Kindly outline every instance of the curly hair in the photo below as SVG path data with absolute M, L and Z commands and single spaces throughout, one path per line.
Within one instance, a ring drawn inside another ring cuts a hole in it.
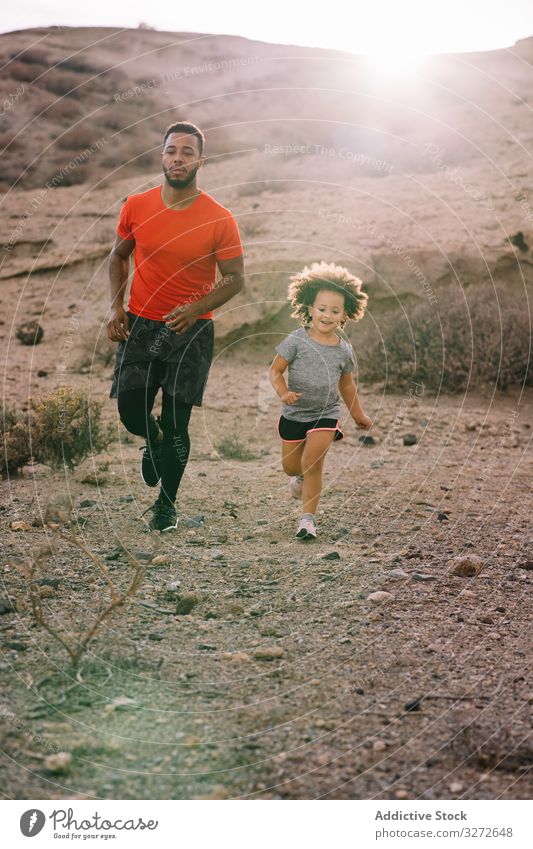
M 291 282 L 288 288 L 288 297 L 294 310 L 290 315 L 305 325 L 310 324 L 311 320 L 309 309 L 314 303 L 318 293 L 323 290 L 341 293 L 344 297 L 344 307 L 347 318 L 357 321 L 363 317 L 369 296 L 361 291 L 362 281 L 353 275 L 344 267 L 323 261 L 314 263 L 291 277 Z M 339 326 L 344 327 L 346 319 Z

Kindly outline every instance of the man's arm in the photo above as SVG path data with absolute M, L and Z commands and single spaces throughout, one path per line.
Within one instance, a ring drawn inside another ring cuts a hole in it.
M 213 290 L 203 297 L 191 303 L 180 305 L 164 316 L 168 327 L 173 331 L 179 333 L 183 332 L 193 325 L 199 316 L 212 310 L 224 304 L 236 295 L 244 287 L 244 261 L 242 256 L 226 260 L 219 260 L 217 264 L 222 277 L 215 284 Z
M 125 291 L 127 286 L 129 273 L 129 259 L 135 247 L 135 241 L 123 239 L 117 235 L 115 244 L 110 254 L 108 267 L 109 275 L 112 317 L 107 326 L 108 337 L 113 341 L 126 340 L 129 334 L 128 317 L 123 305 Z

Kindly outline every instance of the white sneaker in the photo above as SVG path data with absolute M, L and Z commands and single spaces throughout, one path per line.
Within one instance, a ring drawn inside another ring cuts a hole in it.
M 316 539 L 317 535 L 317 528 L 314 519 L 308 514 L 301 518 L 299 524 L 296 536 L 298 539 L 303 540 Z
M 302 494 L 303 480 L 303 475 L 298 476 L 294 476 L 290 477 L 289 483 L 290 493 L 293 498 L 297 499 L 301 498 Z

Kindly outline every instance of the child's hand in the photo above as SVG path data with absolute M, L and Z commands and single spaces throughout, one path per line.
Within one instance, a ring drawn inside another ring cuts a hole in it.
M 372 425 L 372 421 L 366 414 L 362 414 L 353 419 L 358 427 L 365 430 L 369 430 Z
M 302 393 L 291 391 L 289 391 L 281 395 L 281 399 L 284 404 L 291 405 L 297 402 L 297 400 L 301 397 Z

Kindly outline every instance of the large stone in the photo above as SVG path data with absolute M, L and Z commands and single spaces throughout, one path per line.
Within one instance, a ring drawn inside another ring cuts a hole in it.
M 181 615 L 186 615 L 190 613 L 193 609 L 198 604 L 200 600 L 198 595 L 191 592 L 187 592 L 182 595 L 177 602 L 176 609 L 176 614 Z
M 17 328 L 16 335 L 20 342 L 25 345 L 35 345 L 41 342 L 44 332 L 40 324 L 35 320 L 30 320 L 22 324 Z
M 58 753 L 50 755 L 44 759 L 44 767 L 47 772 L 55 774 L 65 774 L 69 772 L 72 765 L 72 755 L 67 752 L 58 752 Z
M 270 661 L 283 658 L 284 652 L 282 648 L 278 646 L 272 647 L 263 647 L 255 649 L 253 653 L 253 657 L 257 660 Z
M 461 555 L 454 558 L 448 562 L 448 566 L 452 575 L 463 577 L 475 577 L 480 573 L 483 567 L 483 561 L 479 556 L 472 554 L 467 555 Z
M 377 591 L 370 594 L 367 598 L 367 600 L 374 604 L 380 604 L 387 603 L 394 600 L 394 596 L 390 593 L 385 591 Z

